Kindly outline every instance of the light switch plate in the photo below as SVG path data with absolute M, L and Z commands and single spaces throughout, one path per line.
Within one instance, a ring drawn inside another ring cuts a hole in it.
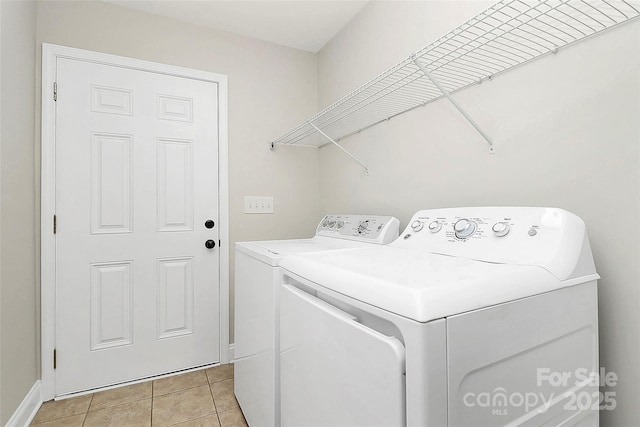
M 245 196 L 244 201 L 244 213 L 249 214 L 274 214 L 274 200 L 273 196 Z

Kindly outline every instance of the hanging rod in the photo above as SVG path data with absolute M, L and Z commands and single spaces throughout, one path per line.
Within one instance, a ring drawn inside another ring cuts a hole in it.
M 490 79 L 500 74 L 606 30 L 636 19 L 640 16 L 638 6 L 626 0 L 502 0 L 491 7 L 358 88 L 269 144 L 274 147 L 281 144 L 321 146 L 338 141 L 401 114 L 445 97 L 450 99 L 456 92 Z M 474 125 L 487 141 L 492 142 L 478 127 Z M 445 90 L 440 90 L 436 82 Z

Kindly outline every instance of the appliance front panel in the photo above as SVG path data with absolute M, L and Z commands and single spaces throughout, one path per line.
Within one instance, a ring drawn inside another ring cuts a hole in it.
M 281 386 L 282 426 L 298 427 L 303 425 L 309 427 L 340 426 L 405 426 L 405 355 L 404 346 L 397 338 L 388 336 L 369 328 L 358 322 L 357 318 L 291 285 L 284 285 L 281 290 Z

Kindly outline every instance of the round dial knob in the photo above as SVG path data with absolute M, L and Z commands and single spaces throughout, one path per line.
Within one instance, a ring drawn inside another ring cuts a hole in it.
M 424 222 L 419 220 L 416 220 L 412 222 L 411 227 L 412 228 L 414 232 L 418 232 L 423 229 L 424 225 Z
M 473 235 L 477 228 L 477 224 L 473 221 L 464 218 L 457 221 L 454 225 L 455 236 L 461 239 L 465 239 Z
M 336 220 L 334 219 L 330 219 L 328 222 L 328 227 L 331 228 L 335 227 L 336 223 Z
M 428 227 L 431 232 L 433 233 L 437 233 L 442 227 L 442 223 L 438 221 L 432 221 L 429 225 Z
M 344 220 L 340 219 L 337 222 L 337 227 L 338 229 L 342 229 L 344 226 Z
M 328 225 L 329 220 L 327 219 L 329 218 L 325 217 L 322 222 L 322 227 L 325 227 L 325 229 Z
M 504 222 L 498 222 L 493 225 L 492 230 L 494 234 L 498 237 L 502 237 L 506 236 L 509 232 L 510 231 L 510 227 L 508 223 Z
M 367 230 L 369 225 L 369 221 L 367 220 L 363 221 L 361 221 L 358 227 L 357 232 L 361 234 Z

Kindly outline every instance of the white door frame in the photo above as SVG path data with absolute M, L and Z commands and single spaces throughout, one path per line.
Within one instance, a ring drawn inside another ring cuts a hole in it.
M 55 398 L 55 378 L 53 366 L 53 353 L 55 348 L 56 314 L 56 255 L 55 236 L 53 232 L 53 216 L 55 212 L 55 105 L 53 90 L 56 79 L 56 65 L 58 57 L 90 62 L 216 83 L 218 87 L 218 118 L 218 130 L 219 158 L 218 173 L 219 197 L 220 275 L 219 279 L 220 295 L 220 364 L 229 363 L 229 210 L 228 179 L 228 107 L 227 76 L 213 73 L 90 51 L 44 43 L 42 47 L 42 115 L 41 157 L 41 352 L 42 384 L 41 395 L 43 402 Z

